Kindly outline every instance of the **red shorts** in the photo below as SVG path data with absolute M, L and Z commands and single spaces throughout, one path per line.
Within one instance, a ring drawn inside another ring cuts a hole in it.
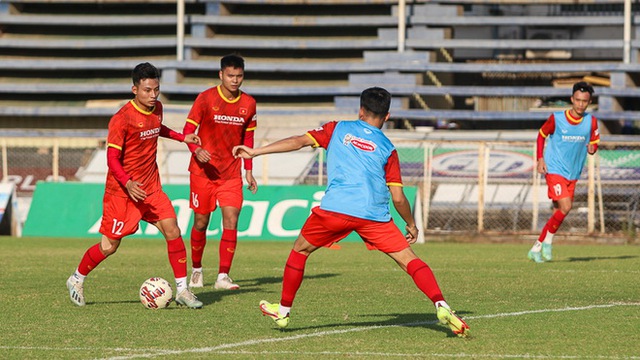
M 202 214 L 208 214 L 214 211 L 218 203 L 220 207 L 230 206 L 241 210 L 243 199 L 242 185 L 243 186 L 242 178 L 238 178 L 226 180 L 210 180 L 206 177 L 197 176 L 192 174 L 190 176 L 190 190 L 191 194 L 190 201 L 190 207 L 195 213 Z
M 318 207 L 314 207 L 311 214 L 302 227 L 301 234 L 308 242 L 317 247 L 327 246 L 343 239 L 354 231 L 363 239 L 368 249 L 372 250 L 376 249 L 386 253 L 397 252 L 409 247 L 407 240 L 392 220 L 385 222 L 377 222 L 321 209 Z
M 103 213 L 100 230 L 100 233 L 111 239 L 119 239 L 134 233 L 138 230 L 140 219 L 150 223 L 155 223 L 161 220 L 171 218 L 176 218 L 175 210 L 168 196 L 162 191 L 157 191 L 145 197 L 147 198 L 141 202 L 135 202 L 129 197 L 116 196 L 105 192 L 103 200 Z
M 548 187 L 548 196 L 551 200 L 556 201 L 560 199 L 569 197 L 573 200 L 577 180 L 569 180 L 559 175 L 555 174 L 551 174 L 547 173 L 545 176 Z

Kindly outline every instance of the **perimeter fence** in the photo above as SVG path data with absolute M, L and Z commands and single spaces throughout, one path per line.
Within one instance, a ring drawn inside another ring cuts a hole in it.
M 419 199 L 415 211 L 425 233 L 454 234 L 538 234 L 552 213 L 552 208 L 544 178 L 536 172 L 535 143 L 511 141 L 448 141 L 392 139 L 398 150 L 404 184 L 418 187 Z M 640 142 L 602 142 L 596 155 L 588 157 L 582 176 L 577 185 L 573 210 L 564 221 L 562 231 L 578 235 L 614 235 L 636 241 L 640 227 Z M 0 162 L 1 174 L 0 182 L 14 182 L 19 197 L 30 197 L 37 181 L 79 181 L 84 178 L 80 175 L 91 166 L 98 166 L 106 170 L 103 138 L 5 138 L 0 140 L 1 152 Z M 308 164 L 301 173 L 291 175 L 298 184 L 326 184 L 325 152 L 319 149 L 310 153 Z M 162 176 L 186 172 L 186 166 L 176 166 L 168 160 L 172 158 L 188 159 L 189 155 L 184 146 L 179 148 L 160 141 L 159 158 Z M 269 176 L 255 177 L 264 183 L 269 183 Z M 262 167 L 274 166 L 274 162 L 263 161 Z M 103 159 L 97 163 L 89 164 L 96 158 Z M 269 169 L 262 169 L 262 174 L 269 174 Z M 265 144 L 276 139 L 263 139 Z

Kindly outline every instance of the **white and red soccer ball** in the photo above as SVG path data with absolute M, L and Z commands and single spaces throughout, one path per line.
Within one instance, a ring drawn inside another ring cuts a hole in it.
M 154 309 L 161 309 L 169 306 L 173 297 L 173 291 L 171 285 L 165 279 L 158 277 L 153 277 L 144 281 L 139 292 L 141 302 L 145 308 Z

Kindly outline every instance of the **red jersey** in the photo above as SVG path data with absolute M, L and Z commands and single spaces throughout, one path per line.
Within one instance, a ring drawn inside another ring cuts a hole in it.
M 207 164 L 200 163 L 193 155 L 190 162 L 189 171 L 194 175 L 206 177 L 212 180 L 227 180 L 241 177 L 241 159 L 235 159 L 232 154 L 232 147 L 243 144 L 248 132 L 254 131 L 257 125 L 256 102 L 253 97 L 241 91 L 237 98 L 231 101 L 226 99 L 221 93 L 220 85 L 206 90 L 199 94 L 194 103 L 187 118 L 187 122 L 198 127 L 198 135 L 201 139 L 202 147 L 211 154 L 211 159 Z M 188 133 L 185 126 L 184 134 Z
M 131 100 L 118 111 L 111 119 L 109 123 L 107 142 L 107 146 L 115 148 L 121 151 L 121 163 L 126 174 L 130 175 L 132 180 L 142 183 L 141 187 L 148 195 L 162 189 L 156 160 L 157 150 L 157 140 L 161 132 L 163 108 L 161 102 L 157 101 L 153 111 L 147 111 L 140 108 Z M 113 171 L 109 169 L 107 175 L 105 192 L 124 197 L 129 197 L 126 188 L 117 181 Z

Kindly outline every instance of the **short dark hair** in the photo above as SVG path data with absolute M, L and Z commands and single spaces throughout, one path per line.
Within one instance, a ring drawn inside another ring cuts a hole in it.
M 237 68 L 244 70 L 245 66 L 244 63 L 244 59 L 240 56 L 235 54 L 231 54 L 225 56 L 221 58 L 220 63 L 220 70 L 223 70 L 228 67 Z
M 158 69 L 153 65 L 147 62 L 138 64 L 133 70 L 132 73 L 132 80 L 134 85 L 138 85 L 142 79 L 160 79 L 160 73 Z
M 372 87 L 367 89 L 366 89 L 361 93 L 360 100 L 360 105 L 361 107 L 379 117 L 383 117 L 387 115 L 389 111 L 391 102 L 391 94 L 386 90 L 382 88 L 378 87 Z
M 591 95 L 593 95 L 594 91 L 592 85 L 584 81 L 574 83 L 573 88 L 572 95 L 577 91 L 583 92 L 587 92 Z

